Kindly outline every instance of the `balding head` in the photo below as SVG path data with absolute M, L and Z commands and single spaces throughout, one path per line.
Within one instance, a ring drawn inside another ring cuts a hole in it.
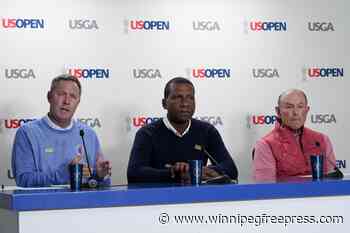
M 281 100 L 286 96 L 290 94 L 294 94 L 293 93 L 300 95 L 299 94 L 303 96 L 305 100 L 306 106 L 308 103 L 308 102 L 306 94 L 302 90 L 298 89 L 290 89 L 288 90 L 287 90 L 281 93 L 278 98 L 278 106 L 280 106 Z
M 309 110 L 309 107 L 307 102 L 307 98 L 305 94 L 302 90 L 296 89 L 291 89 L 284 92 L 279 96 L 278 101 L 278 105 L 275 109 L 278 116 L 281 120 L 283 125 L 287 126 L 292 129 L 296 130 L 301 128 L 304 124 L 306 120 L 307 114 Z

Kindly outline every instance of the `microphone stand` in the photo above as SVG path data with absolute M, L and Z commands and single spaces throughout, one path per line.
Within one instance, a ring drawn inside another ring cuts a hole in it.
M 198 150 L 204 153 L 211 161 L 214 165 L 218 167 L 220 175 L 216 177 L 211 178 L 205 181 L 204 182 L 204 183 L 209 184 L 224 184 L 233 183 L 237 183 L 236 181 L 231 179 L 223 170 L 219 165 L 219 164 L 214 158 L 203 146 L 196 144 L 194 148 L 196 150 Z
M 87 184 L 89 188 L 95 188 L 99 185 L 98 184 L 97 180 L 93 177 L 91 167 L 89 162 L 89 158 L 87 152 L 86 146 L 84 138 L 84 130 L 81 129 L 80 131 L 80 135 L 82 139 L 86 159 L 89 172 L 90 177 L 88 178 L 88 182 Z

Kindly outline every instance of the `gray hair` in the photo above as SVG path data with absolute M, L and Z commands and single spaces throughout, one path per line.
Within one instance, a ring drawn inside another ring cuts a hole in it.
M 302 93 L 305 99 L 306 104 L 308 104 L 308 100 L 306 95 L 305 92 L 299 89 L 291 89 L 287 90 L 281 93 L 278 98 L 278 106 L 280 106 L 281 100 L 283 97 L 293 92 L 297 92 Z
M 75 76 L 68 74 L 63 74 L 61 75 L 60 75 L 54 78 L 51 83 L 50 91 L 52 91 L 54 89 L 58 82 L 63 81 L 71 81 L 77 84 L 77 85 L 79 89 L 79 94 L 80 96 L 82 91 L 81 89 L 81 85 L 79 80 Z

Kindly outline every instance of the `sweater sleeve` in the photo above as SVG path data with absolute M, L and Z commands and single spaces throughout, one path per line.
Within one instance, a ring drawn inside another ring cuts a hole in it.
M 210 166 L 215 170 L 220 173 L 223 173 L 220 171 L 226 171 L 224 172 L 232 178 L 230 179 L 237 179 L 238 177 L 238 171 L 236 166 L 231 156 L 225 146 L 221 136 L 215 127 L 211 126 L 209 129 L 209 133 L 208 148 L 206 148 L 208 151 L 214 158 L 218 163 L 218 165 L 215 165 L 212 160 L 213 166 Z
M 147 131 L 145 128 L 141 128 L 136 134 L 134 142 L 132 148 L 130 156 L 128 165 L 127 174 L 128 183 L 133 183 L 156 182 L 175 182 L 171 177 L 170 169 L 166 168 L 162 169 L 153 168 L 151 165 L 152 149 L 152 139 L 151 132 Z
M 40 186 L 48 186 L 54 184 L 63 184 L 59 181 L 64 177 L 67 176 L 67 172 L 64 170 L 68 167 L 64 166 L 59 167 L 56 171 L 48 172 L 43 172 L 39 170 L 37 158 L 34 151 L 28 136 L 23 128 L 19 128 L 16 134 L 13 147 L 12 154 L 12 168 L 14 172 L 16 184 L 19 186 L 27 187 Z M 64 180 L 68 180 L 68 178 Z
M 253 179 L 256 181 L 272 181 L 276 180 L 276 162 L 270 147 L 265 141 L 261 140 L 259 140 L 256 144 L 254 150 L 255 150 L 254 154 L 253 163 Z

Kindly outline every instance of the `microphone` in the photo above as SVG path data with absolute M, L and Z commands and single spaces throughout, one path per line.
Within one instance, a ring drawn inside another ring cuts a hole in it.
M 93 177 L 91 168 L 88 155 L 87 152 L 86 146 L 84 138 L 84 130 L 81 129 L 80 132 L 79 132 L 82 139 L 84 149 L 85 153 L 85 157 L 87 162 L 88 169 L 90 177 L 88 179 L 88 184 L 87 184 L 89 188 L 96 188 L 98 184 L 97 180 Z
M 324 156 L 326 159 L 326 161 L 330 163 L 334 168 L 334 172 L 329 173 L 325 175 L 326 178 L 330 178 L 341 179 L 345 176 L 343 174 L 337 166 L 330 160 L 329 159 L 326 155 L 325 153 Z M 316 141 L 315 143 L 316 147 L 320 148 L 320 142 Z
M 221 175 L 213 178 L 211 178 L 205 181 L 206 184 L 223 184 L 232 183 L 236 183 L 236 181 L 231 179 L 226 173 L 219 165 L 219 164 L 209 152 L 203 146 L 196 144 L 195 143 L 194 149 L 200 151 L 204 153 L 219 170 L 219 173 L 221 173 Z

